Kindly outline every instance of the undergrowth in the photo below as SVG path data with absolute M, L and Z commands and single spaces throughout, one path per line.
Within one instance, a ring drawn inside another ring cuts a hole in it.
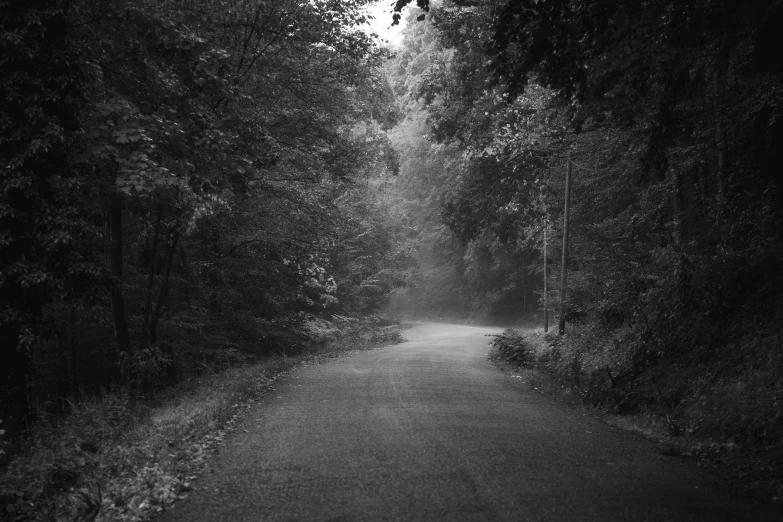
M 493 339 L 490 344 L 495 349 L 490 354 L 490 358 L 502 361 L 515 367 L 530 367 L 536 362 L 537 354 L 535 347 L 523 333 L 510 328 L 498 335 L 490 335 Z
M 0 519 L 18 521 L 144 521 L 189 494 L 191 481 L 197 477 L 207 458 L 234 427 L 240 415 L 262 397 L 280 375 L 308 362 L 402 341 L 400 328 L 394 325 L 380 325 L 341 317 L 333 323 L 312 323 L 310 334 L 321 341 L 306 353 L 295 356 L 268 357 L 254 364 L 213 371 L 210 366 L 198 376 L 194 374 L 173 387 L 141 395 L 127 386 L 108 390 L 99 397 L 84 396 L 67 402 L 61 415 L 43 414 L 0 471 Z
M 573 398 L 604 413 L 603 420 L 614 426 L 635 431 L 667 442 L 677 454 L 717 465 L 723 463 L 730 466 L 740 479 L 756 483 L 756 488 L 780 501 L 783 497 L 783 381 L 780 370 L 782 358 L 777 332 L 752 331 L 729 345 L 715 348 L 708 359 L 665 361 L 634 368 L 632 356 L 625 360 L 617 359 L 618 348 L 624 341 L 622 331 L 597 341 L 598 331 L 588 326 L 569 324 L 569 334 L 562 336 L 537 330 L 507 330 L 492 339 L 490 357 L 538 391 L 559 396 L 571 403 Z

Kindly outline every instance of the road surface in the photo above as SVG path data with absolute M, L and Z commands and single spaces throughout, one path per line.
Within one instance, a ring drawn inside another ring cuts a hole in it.
M 719 476 L 660 453 L 657 447 L 639 435 L 614 429 L 535 392 L 498 370 L 486 360 L 488 334 L 498 330 L 423 322 L 404 332 L 408 342 L 299 369 L 278 383 L 274 392 L 252 410 L 236 435 L 231 436 L 196 487 L 201 487 L 160 517 L 160 521 L 380 521 L 385 520 L 514 521 L 780 520 L 774 506 L 738 497 L 722 488 Z

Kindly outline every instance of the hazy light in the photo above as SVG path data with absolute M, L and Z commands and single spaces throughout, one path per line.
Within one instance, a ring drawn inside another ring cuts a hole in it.
M 388 41 L 390 46 L 397 46 L 402 40 L 402 32 L 406 24 L 406 20 L 404 16 L 401 19 L 399 25 L 391 27 L 393 12 L 393 7 L 395 3 L 393 0 L 381 0 L 371 4 L 366 8 L 366 12 L 373 17 L 365 27 L 366 33 L 374 33 L 378 35 L 380 39 Z

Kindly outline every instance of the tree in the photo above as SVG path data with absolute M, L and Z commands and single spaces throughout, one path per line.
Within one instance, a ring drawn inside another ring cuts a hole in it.
M 586 376 L 595 390 L 624 388 L 654 395 L 653 382 L 675 379 L 666 372 L 674 366 L 697 379 L 711 378 L 697 373 L 733 351 L 728 340 L 742 337 L 752 321 L 760 337 L 773 335 L 780 298 L 778 278 L 766 260 L 780 257 L 781 192 L 774 174 L 781 148 L 781 76 L 770 52 L 779 37 L 772 29 L 781 19 L 781 4 L 775 1 L 740 4 L 719 0 L 685 4 L 664 0 L 647 3 L 532 1 L 445 2 L 432 6 L 427 16 L 430 34 L 427 73 L 392 81 L 400 93 L 404 85 L 425 111 L 431 135 L 445 146 L 461 151 L 459 170 L 438 194 L 443 202 L 445 223 L 467 244 L 466 273 L 489 275 L 502 257 L 495 254 L 498 243 L 535 259 L 544 207 L 555 230 L 562 230 L 563 165 L 569 152 L 573 160 L 573 201 L 568 262 L 568 312 L 563 319 L 573 326 L 558 352 L 564 373 Z M 562 238 L 548 235 L 548 249 L 560 249 Z M 682 394 L 667 398 L 672 408 L 684 400 Z M 549 289 L 561 286 L 549 275 Z M 742 379 L 757 379 L 757 375 L 746 372 Z M 771 373 L 758 378 L 771 384 Z
M 43 311 L 54 300 L 86 299 L 98 284 L 106 281 L 105 273 L 89 254 L 90 245 L 101 233 L 95 225 L 96 209 L 91 200 L 100 182 L 86 159 L 86 146 L 81 131 L 79 117 L 85 102 L 83 95 L 88 74 L 79 56 L 81 50 L 68 29 L 68 2 L 52 1 L 13 2 L 3 5 L 0 30 L 6 36 L 0 44 L 0 63 L 3 73 L 0 83 L 0 162 L 2 169 L 0 216 L 0 338 L 0 364 L 4 385 L 0 399 L 6 409 L 10 403 L 18 410 L 12 414 L 18 420 L 28 409 L 26 382 L 30 353 L 37 337 L 51 331 L 53 325 L 45 319 Z
M 397 281 L 395 270 L 402 254 L 393 253 L 397 221 L 381 219 L 382 202 L 373 180 L 396 170 L 398 160 L 384 133 L 397 119 L 389 86 L 379 69 L 385 53 L 360 29 L 364 1 L 227 2 L 215 0 L 196 1 L 60 2 L 53 0 L 3 5 L 2 28 L 3 99 L 0 146 L 3 162 L 2 251 L 2 367 L 15 382 L 2 404 L 23 404 L 27 392 L 37 397 L 80 387 L 97 389 L 115 379 L 121 367 L 123 381 L 141 389 L 172 377 L 193 357 L 224 360 L 236 356 L 240 338 L 246 351 L 296 350 L 302 342 L 278 342 L 283 336 L 294 341 L 304 320 L 316 314 L 367 313 L 378 308 Z M 56 383 L 33 377 L 27 355 L 51 365 L 48 353 L 62 349 L 66 330 L 71 348 L 56 360 L 69 369 L 41 367 Z M 366 282 L 384 279 L 377 292 Z M 107 327 L 114 331 L 113 343 L 104 338 Z M 337 242 L 350 237 L 351 249 Z M 358 274 L 348 269 L 363 264 Z

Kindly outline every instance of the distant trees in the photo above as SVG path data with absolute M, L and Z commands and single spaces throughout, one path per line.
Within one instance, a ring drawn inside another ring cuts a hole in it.
M 383 131 L 395 120 L 389 88 L 379 69 L 385 54 L 359 26 L 364 22 L 361 1 L 238 2 L 217 0 L 109 2 L 43 0 L 6 3 L 2 8 L 0 148 L 2 159 L 0 334 L 4 415 L 12 404 L 26 410 L 26 401 L 119 379 L 132 382 L 156 360 L 173 376 L 187 360 L 238 357 L 237 341 L 245 341 L 262 353 L 295 349 L 296 326 L 310 314 L 366 314 L 380 307 L 397 281 L 394 236 L 399 225 L 385 213 L 374 178 L 395 172 L 397 159 Z
M 409 287 L 400 301 L 424 314 L 437 315 L 485 317 L 489 315 L 501 321 L 515 320 L 535 310 L 536 250 L 523 245 L 525 240 L 518 226 L 518 212 L 509 209 L 524 210 L 528 207 L 515 200 L 518 194 L 506 187 L 494 187 L 486 181 L 506 176 L 512 170 L 491 158 L 474 160 L 466 147 L 468 134 L 475 138 L 490 131 L 483 123 L 475 122 L 476 116 L 486 123 L 484 112 L 489 106 L 474 109 L 469 90 L 481 90 L 481 78 L 473 78 L 467 65 L 458 73 L 454 64 L 478 60 L 479 55 L 467 48 L 458 52 L 445 48 L 441 40 L 443 36 L 432 23 L 416 24 L 412 13 L 404 41 L 389 69 L 392 86 L 402 102 L 409 116 L 389 134 L 401 154 L 401 173 L 397 185 L 401 199 L 409 205 L 407 211 L 418 225 L 418 270 L 410 276 Z M 494 203 L 508 206 L 506 211 L 496 212 Z M 470 86 L 454 88 L 463 77 Z M 466 24 L 470 31 L 482 30 L 480 25 Z M 460 44 L 471 45 L 471 39 L 462 39 Z M 504 239 L 498 242 L 496 232 Z

